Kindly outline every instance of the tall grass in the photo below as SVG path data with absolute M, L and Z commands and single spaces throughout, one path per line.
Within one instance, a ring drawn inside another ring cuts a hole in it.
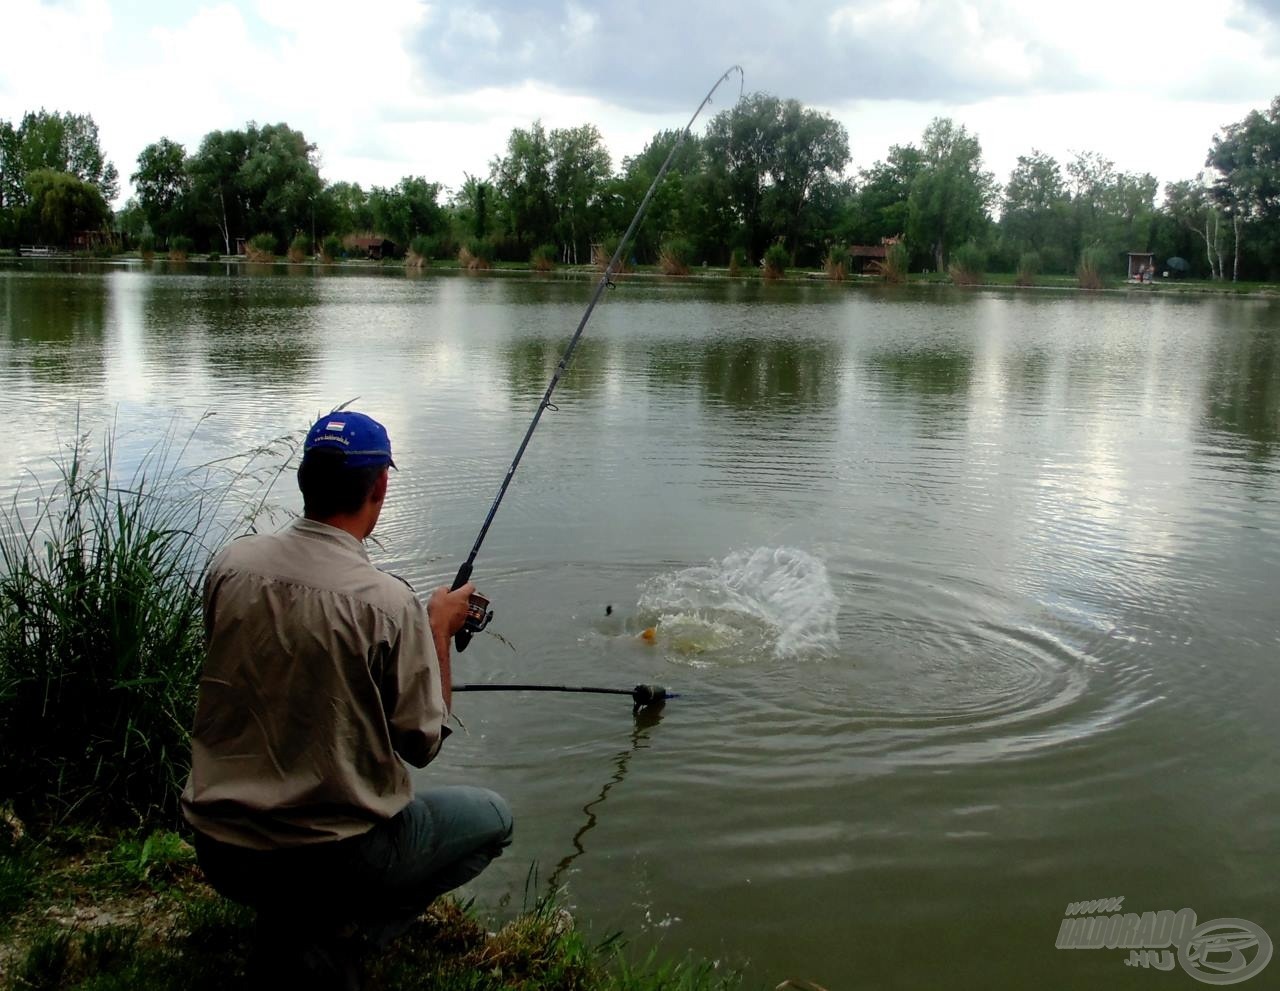
M 57 460 L 56 481 L 31 493 L 20 490 L 0 513 L 0 777 L 19 816 L 55 819 L 70 815 L 93 821 L 151 820 L 173 815 L 188 762 L 188 735 L 203 652 L 200 579 L 209 557 L 231 534 L 250 527 L 271 485 L 292 455 L 271 445 L 244 458 L 191 468 L 182 466 L 195 432 L 180 440 L 172 424 L 125 477 L 117 470 L 115 428 L 109 427 L 96 454 L 89 434 L 80 435 Z M 271 467 L 261 470 L 259 455 L 270 452 Z
M 530 258 L 530 268 L 535 271 L 542 272 L 549 272 L 555 269 L 557 249 L 551 244 L 542 244 L 533 249 Z
M 883 260 L 875 260 L 867 267 L 887 283 L 901 283 L 907 280 L 909 265 L 909 251 L 906 245 L 900 242 L 896 242 L 887 247 L 886 256 Z
M 690 268 L 694 254 L 693 244 L 689 240 L 682 238 L 672 238 L 663 243 L 660 250 L 658 263 L 661 271 L 664 275 L 681 276 L 687 276 L 690 272 Z
M 948 272 L 953 284 L 966 286 L 979 285 L 984 281 L 987 261 L 985 252 L 975 242 L 969 241 L 954 250 Z
M 748 258 L 746 250 L 741 247 L 734 247 L 731 252 L 728 269 L 728 273 L 730 277 L 737 277 L 741 276 L 742 272 L 748 265 Z
M 245 247 L 246 259 L 251 262 L 273 262 L 278 245 L 276 238 L 271 233 L 260 233 L 250 238 Z
M 287 252 L 288 260 L 292 263 L 300 263 L 306 259 L 312 250 L 311 241 L 305 233 L 297 233 L 290 243 Z
M 784 276 L 791 259 L 783 244 L 772 244 L 766 250 L 763 257 L 763 277 L 768 280 L 780 279 Z
M 471 238 L 458 251 L 458 262 L 464 268 L 470 271 L 478 271 L 492 269 L 494 253 L 492 244 L 484 239 Z
M 1077 270 L 1077 276 L 1080 287 L 1089 290 L 1100 290 L 1106 287 L 1107 281 L 1108 256 L 1106 251 L 1099 247 L 1086 248 L 1082 253 Z
M 191 238 L 183 235 L 176 235 L 169 240 L 169 250 L 168 255 L 170 260 L 177 261 L 186 261 L 194 247 L 194 243 Z
M 844 281 L 852 268 L 852 260 L 849 250 L 845 247 L 832 245 L 829 249 L 824 262 L 824 270 L 829 280 L 834 281 Z
M 1031 251 L 1022 253 L 1019 259 L 1015 281 L 1017 285 L 1027 287 L 1034 286 L 1043 268 L 1042 260 L 1039 252 Z
M 343 247 L 341 238 L 334 234 L 330 234 L 325 237 L 321 244 L 321 258 L 324 263 L 332 263 L 342 255 Z

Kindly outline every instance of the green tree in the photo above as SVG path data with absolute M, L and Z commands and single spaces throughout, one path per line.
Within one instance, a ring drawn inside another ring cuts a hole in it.
M 324 186 L 318 172 L 315 146 L 307 141 L 303 134 L 282 123 L 259 126 L 251 121 L 244 130 L 214 131 L 207 134 L 189 164 L 192 187 L 192 202 L 200 221 L 215 227 L 227 253 L 231 253 L 233 237 L 245 235 L 249 231 L 271 233 L 278 242 L 288 244 L 299 231 L 310 235 L 325 207 L 320 198 Z
M 578 263 L 580 248 L 584 259 L 588 257 L 590 234 L 598 233 L 601 214 L 601 199 L 605 184 L 610 177 L 611 161 L 596 125 L 587 124 L 579 127 L 553 130 L 548 138 L 551 155 L 550 175 L 552 200 L 556 216 L 555 228 L 564 261 Z
M 533 246 L 555 240 L 556 211 L 552 196 L 551 174 L 553 154 L 548 135 L 540 121 L 535 121 L 528 130 L 514 128 L 508 139 L 506 155 L 491 160 L 490 177 L 496 192 L 499 222 L 503 230 L 516 241 L 521 253 L 526 256 Z
M 1035 252 L 1048 262 L 1049 268 L 1056 271 L 1068 271 L 1075 258 L 1069 223 L 1070 202 L 1060 166 L 1054 157 L 1033 149 L 1029 155 L 1019 156 L 1004 191 L 1000 223 L 1001 233 L 1011 253 Z
M 137 245 L 149 230 L 148 221 L 145 213 L 136 197 L 130 197 L 123 208 L 115 213 L 114 217 L 113 228 L 123 239 L 125 246 Z
M 1157 180 L 1150 174 L 1118 173 L 1112 161 L 1095 152 L 1080 152 L 1066 167 L 1077 253 L 1096 248 L 1115 263 L 1127 251 L 1144 250 L 1149 246 L 1155 216 L 1154 198 L 1158 188 Z
M 1213 138 L 1206 164 L 1218 172 L 1212 190 L 1216 203 L 1232 220 L 1234 239 L 1233 281 L 1238 278 L 1243 227 L 1250 222 L 1263 227 L 1273 233 L 1280 218 L 1280 96 L 1276 96 L 1266 111 L 1252 111 L 1243 120 L 1229 125 Z
M 281 243 L 289 243 L 296 232 L 311 232 L 314 225 L 314 206 L 323 186 L 317 167 L 315 145 L 307 142 L 303 134 L 282 123 L 259 126 L 251 122 L 246 129 L 247 154 L 240 168 L 238 178 L 248 223 L 253 230 L 274 232 Z
M 45 169 L 70 174 L 97 187 L 103 199 L 109 202 L 118 194 L 118 172 L 102 151 L 97 126 L 91 115 L 41 111 L 26 113 L 14 132 L 11 153 L 14 159 L 3 166 L 4 174 L 13 176 L 9 191 L 22 196 L 20 189 L 25 186 L 25 177 L 34 170 Z
M 1208 264 L 1211 279 L 1218 280 L 1222 278 L 1223 253 L 1223 227 L 1221 213 L 1201 173 L 1193 180 L 1184 180 L 1167 184 L 1165 188 L 1164 209 L 1180 226 L 1194 233 L 1202 244 Z
M 375 187 L 370 191 L 369 200 L 374 229 L 388 236 L 402 246 L 408 246 L 413 239 L 421 235 L 431 236 L 443 232 L 447 227 L 447 216 L 438 199 L 441 188 L 438 183 L 432 183 L 421 177 L 404 177 L 396 186 L 389 188 Z
M 923 167 L 913 182 L 908 203 L 908 240 L 919 245 L 928 245 L 937 271 L 944 271 L 946 254 L 952 246 L 982 237 L 989 223 L 988 212 L 998 192 L 992 173 L 983 170 L 981 148 L 977 137 L 947 118 L 935 118 L 925 130 L 922 140 Z
M 369 196 L 359 184 L 341 181 L 326 186 L 320 195 L 317 207 L 317 223 L 321 231 L 344 235 L 359 231 L 372 231 L 375 226 Z
M 799 249 L 807 231 L 811 240 L 823 240 L 818 218 L 824 211 L 815 208 L 828 202 L 835 183 L 849 161 L 848 134 L 843 126 L 827 115 L 804 107 L 797 100 L 787 100 L 779 107 L 778 143 L 772 157 L 765 209 L 772 231 L 786 241 L 794 255 Z M 822 196 L 815 197 L 816 190 L 821 190 Z
M 895 145 L 890 148 L 885 160 L 876 162 L 872 167 L 861 171 L 859 185 L 845 204 L 839 234 L 844 240 L 854 243 L 876 245 L 884 238 L 906 235 L 909 197 L 913 184 L 925 166 L 924 154 L 914 145 Z
M 461 224 L 462 232 L 466 237 L 482 239 L 489 235 L 491 220 L 491 202 L 493 187 L 487 182 L 464 172 L 464 182 L 453 199 L 452 206 Z
M 76 232 L 95 231 L 108 228 L 112 215 L 98 187 L 71 174 L 50 169 L 36 169 L 27 174 L 25 184 L 26 203 L 24 207 L 23 234 L 34 241 L 58 245 L 68 245 Z
M 171 236 L 186 233 L 191 223 L 187 215 L 192 182 L 187 166 L 187 156 L 183 146 L 166 138 L 147 146 L 138 156 L 137 169 L 130 177 L 136 191 L 138 204 L 144 213 L 154 235 L 166 244 Z
M 223 131 L 215 130 L 205 135 L 198 151 L 190 160 L 188 166 L 192 182 L 192 198 L 199 220 L 215 228 L 223 243 L 225 254 L 232 254 L 232 236 L 246 236 L 246 211 L 239 179 L 241 169 L 247 159 L 248 146 L 245 132 L 234 130 Z
M 743 229 L 745 243 L 752 257 L 759 257 L 765 245 L 780 237 L 796 247 L 801 238 L 805 208 L 814 186 L 821 178 L 832 179 L 842 171 L 849 159 L 847 134 L 842 126 L 827 116 L 804 107 L 794 100 L 784 101 L 770 94 L 754 93 L 714 117 L 704 139 L 713 171 L 722 179 L 725 193 Z
M 636 255 L 647 260 L 655 260 L 663 243 L 677 239 L 687 239 L 692 245 L 691 260 L 714 258 L 726 259 L 736 226 L 722 189 L 708 173 L 705 146 L 697 135 L 689 135 L 680 146 L 664 179 L 655 190 L 644 222 L 637 233 L 634 248 Z M 623 159 L 621 174 L 608 184 L 604 193 L 605 225 L 616 232 L 624 230 L 679 138 L 679 130 L 658 131 L 638 155 Z

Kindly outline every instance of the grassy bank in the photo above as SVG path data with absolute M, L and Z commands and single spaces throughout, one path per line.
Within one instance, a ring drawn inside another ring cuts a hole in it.
M 203 883 L 191 848 L 177 832 L 104 832 L 83 827 L 58 830 L 39 839 L 13 835 L 21 826 L 9 815 L 0 844 L 0 987 L 7 991 L 78 989 L 98 991 L 211 991 L 239 986 L 243 982 L 253 913 L 217 896 Z M 467 906 L 448 898 L 439 900 L 386 955 L 366 963 L 366 986 L 391 991 L 432 988 L 441 991 L 485 991 L 503 988 L 597 991 L 711 991 L 736 987 L 739 981 L 707 964 L 630 961 L 620 938 L 589 939 L 552 900 L 540 901 L 495 930 Z

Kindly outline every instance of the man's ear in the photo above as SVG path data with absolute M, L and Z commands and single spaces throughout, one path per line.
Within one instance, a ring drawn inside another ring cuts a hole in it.
M 373 503 L 381 505 L 385 501 L 389 478 L 389 468 L 384 468 L 376 480 L 370 495 L 370 499 Z

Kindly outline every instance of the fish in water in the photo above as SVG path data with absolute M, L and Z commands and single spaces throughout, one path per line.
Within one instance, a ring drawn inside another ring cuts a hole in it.
M 639 638 L 647 642 L 652 643 L 656 641 L 657 631 L 656 625 L 645 629 L 639 634 Z

